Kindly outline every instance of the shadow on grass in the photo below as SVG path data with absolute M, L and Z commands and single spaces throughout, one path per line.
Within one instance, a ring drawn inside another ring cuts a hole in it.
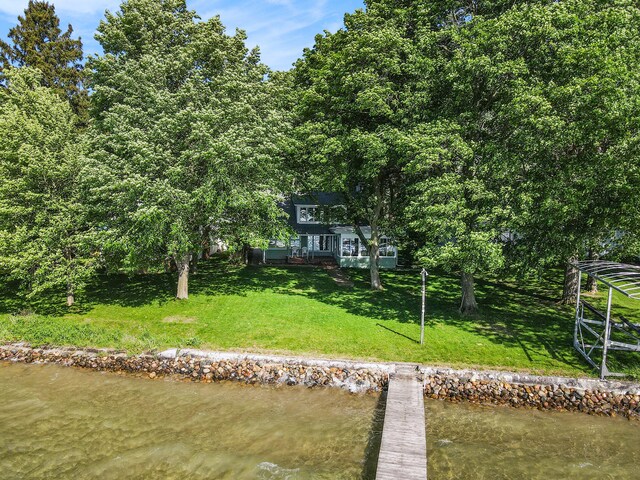
M 16 284 L 5 284 L 0 293 L 0 314 L 10 314 L 17 315 L 33 313 L 50 316 L 61 316 L 69 313 L 78 314 L 88 313 L 95 305 L 102 304 L 136 307 L 156 303 L 161 303 L 173 300 L 174 296 L 170 293 L 176 289 L 176 282 L 170 274 L 156 274 L 129 276 L 122 274 L 101 275 L 87 286 L 86 290 L 76 295 L 76 304 L 71 307 L 66 307 L 66 295 L 62 292 L 46 292 L 28 300 L 18 294 L 18 288 Z
M 419 341 L 399 332 L 396 331 L 379 323 L 376 323 L 376 326 L 380 327 L 392 333 L 405 338 L 416 344 L 417 344 L 421 343 Z
M 521 349 L 535 367 L 535 358 L 548 357 L 573 368 L 584 368 L 584 364 L 573 350 L 572 343 L 573 324 L 571 308 L 555 305 L 554 301 L 561 289 L 560 281 L 552 282 L 533 279 L 519 281 L 485 278 L 477 280 L 477 296 L 482 311 L 473 317 L 462 317 L 457 312 L 460 290 L 458 277 L 432 271 L 427 288 L 427 323 L 431 325 L 443 324 L 476 334 L 494 343 Z M 420 324 L 421 284 L 419 271 L 384 271 L 382 275 L 385 291 L 370 291 L 367 270 L 348 270 L 355 287 L 349 289 L 337 287 L 333 279 L 321 268 L 284 266 L 280 267 L 237 267 L 230 265 L 222 258 L 201 263 L 197 273 L 190 277 L 190 294 L 207 296 L 226 295 L 245 296 L 253 292 L 269 291 L 284 295 L 301 296 L 342 309 L 352 314 L 374 319 L 383 328 L 414 342 L 415 340 L 383 324 L 389 321 Z M 134 275 L 103 275 L 93 282 L 78 298 L 78 303 L 71 310 L 64 307 L 64 297 L 60 295 L 45 295 L 28 303 L 16 299 L 15 290 L 6 285 L 0 293 L 0 313 L 16 313 L 24 309 L 45 315 L 59 316 L 68 313 L 83 314 L 100 304 L 134 307 L 174 301 L 177 278 L 175 274 Z

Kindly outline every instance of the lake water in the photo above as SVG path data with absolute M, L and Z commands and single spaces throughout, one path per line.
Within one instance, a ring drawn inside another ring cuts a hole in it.
M 275 388 L 248 386 L 237 384 L 196 384 L 165 380 L 148 380 L 49 365 L 25 365 L 0 363 L 0 479 L 11 479 L 268 479 L 349 479 L 361 477 L 377 399 L 372 396 L 357 396 L 333 389 Z
M 622 418 L 594 417 L 579 413 L 553 412 L 464 404 L 454 404 L 430 400 L 425 402 L 429 480 L 458 479 L 498 480 L 503 479 L 542 479 L 546 480 L 567 479 L 640 479 L 640 423 Z
M 375 478 L 375 445 L 379 438 L 383 405 L 375 396 L 352 395 L 335 389 L 280 388 L 249 386 L 234 383 L 200 384 L 170 380 L 150 380 L 48 365 L 0 364 L 0 479 L 256 479 L 261 480 L 350 479 Z M 426 400 L 429 480 L 456 479 L 640 479 L 640 423 L 618 418 L 601 418 L 578 414 L 456 404 Z

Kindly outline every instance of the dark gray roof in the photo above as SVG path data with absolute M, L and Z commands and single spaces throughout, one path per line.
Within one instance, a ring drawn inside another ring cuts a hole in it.
M 321 235 L 322 234 L 331 234 L 330 227 L 329 225 L 317 224 L 301 224 L 297 222 L 296 207 L 292 200 L 288 200 L 280 204 L 280 207 L 288 214 L 288 223 L 295 232 L 299 234 Z
M 308 205 L 331 206 L 344 204 L 344 200 L 342 194 L 331 192 L 312 192 L 305 195 L 295 195 L 291 198 L 294 205 Z
M 295 195 L 289 200 L 288 200 L 279 205 L 288 214 L 288 223 L 296 233 L 301 234 L 317 235 L 332 234 L 330 228 L 336 225 L 297 223 L 296 205 L 308 205 L 331 206 L 340 205 L 344 204 L 342 195 L 338 193 L 322 192 L 313 192 L 307 195 Z

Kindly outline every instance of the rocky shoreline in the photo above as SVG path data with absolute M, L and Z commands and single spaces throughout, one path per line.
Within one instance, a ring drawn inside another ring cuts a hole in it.
M 445 400 L 456 402 L 465 401 L 478 404 L 507 405 L 512 407 L 545 410 L 568 411 L 604 416 L 621 416 L 640 421 L 640 385 L 628 382 L 615 382 L 559 377 L 546 377 L 522 375 L 500 372 L 480 372 L 465 370 L 422 368 L 425 398 Z
M 240 355 L 182 350 L 172 350 L 155 354 L 128 355 L 124 352 L 104 349 L 48 348 L 32 348 L 25 344 L 0 345 L 0 360 L 28 363 L 46 363 L 142 376 L 154 378 L 171 376 L 196 382 L 209 383 L 220 381 L 238 381 L 249 384 L 296 385 L 311 387 L 330 387 L 346 389 L 353 393 L 371 393 L 381 391 L 388 383 L 391 367 L 380 365 L 378 369 L 375 364 L 360 364 L 348 362 L 313 361 L 295 360 L 275 357 Z
M 213 352 L 186 349 L 136 355 L 128 355 L 124 352 L 104 349 L 49 348 L 33 348 L 26 344 L 0 345 L 0 360 L 29 363 L 48 363 L 143 376 L 153 379 L 170 376 L 197 382 L 237 381 L 249 384 L 298 385 L 310 387 L 329 387 L 345 389 L 353 393 L 372 393 L 384 390 L 395 371 L 395 364 L 307 359 L 308 358 Z M 508 405 L 513 407 L 582 412 L 595 415 L 620 416 L 640 420 L 640 384 L 557 377 L 541 377 L 502 372 L 459 370 L 421 366 L 415 373 L 423 377 L 425 397 L 456 402 L 464 401 L 481 404 Z

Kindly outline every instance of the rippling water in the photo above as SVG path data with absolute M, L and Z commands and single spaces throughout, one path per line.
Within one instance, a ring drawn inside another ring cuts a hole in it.
M 377 399 L 370 396 L 355 396 L 336 390 L 255 387 L 235 384 L 195 384 L 164 380 L 155 381 L 54 366 L 9 364 L 0 362 L 0 479 L 11 479 L 265 479 L 348 479 L 361 477 Z
M 375 474 L 375 449 L 380 436 L 382 403 L 372 396 L 354 396 L 334 389 L 277 388 L 222 384 L 196 384 L 165 380 L 155 381 L 54 366 L 0 363 L 0 479 L 243 479 L 278 480 L 374 478 Z M 591 417 L 581 414 L 546 412 L 426 401 L 429 480 L 458 479 L 640 479 L 640 423 L 619 419 Z
M 465 404 L 454 404 L 436 401 L 425 401 L 427 432 L 429 480 L 456 479 L 476 479 L 480 480 L 519 479 L 640 479 L 640 423 L 620 418 L 600 418 L 577 413 L 544 412 L 503 407 L 483 407 Z

